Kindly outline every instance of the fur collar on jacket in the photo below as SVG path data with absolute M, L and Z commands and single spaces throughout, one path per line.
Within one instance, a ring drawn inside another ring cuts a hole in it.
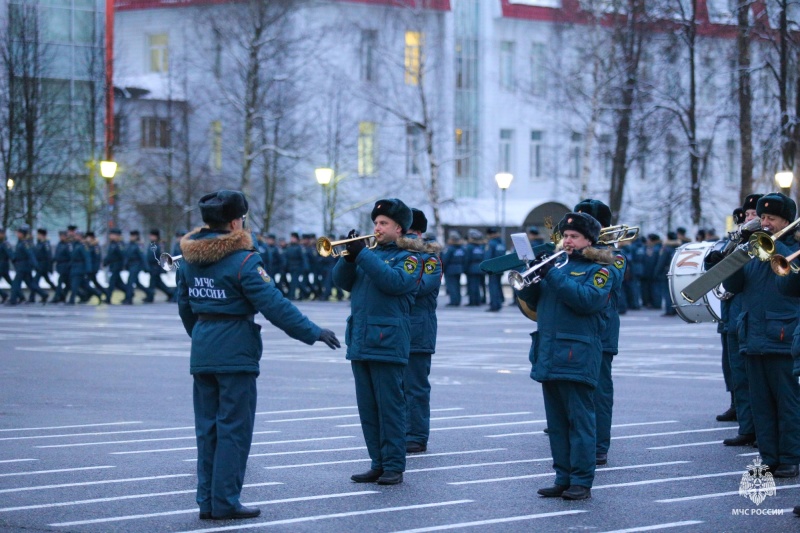
M 215 263 L 234 252 L 244 250 L 253 250 L 253 243 L 250 233 L 244 229 L 230 232 L 217 232 L 205 227 L 194 229 L 180 240 L 180 247 L 183 255 L 183 259 L 190 263 L 203 264 Z
M 438 254 L 442 251 L 442 246 L 435 242 L 427 242 L 419 238 L 400 237 L 397 241 L 397 245 L 399 248 L 408 250 L 414 252 L 421 252 L 429 254 Z
M 590 261 L 598 264 L 609 265 L 614 262 L 616 253 L 614 248 L 606 247 L 601 247 L 589 246 L 580 251 L 580 255 Z M 556 251 L 563 250 L 563 241 L 560 241 L 556 246 Z

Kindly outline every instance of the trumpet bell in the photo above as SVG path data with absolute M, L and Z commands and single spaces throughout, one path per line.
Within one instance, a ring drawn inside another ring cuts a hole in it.
M 377 240 L 374 234 L 369 235 L 362 236 L 336 241 L 332 241 L 326 237 L 321 237 L 317 240 L 316 247 L 318 254 L 323 257 L 340 257 L 348 255 L 347 250 L 336 251 L 336 247 L 359 240 L 367 240 L 366 248 L 373 249 L 377 246 Z
M 179 261 L 183 255 L 173 256 L 167 253 L 162 253 L 158 259 L 158 263 L 161 268 L 167 272 L 172 271 L 177 269 L 179 265 Z
M 769 261 L 775 253 L 775 243 L 772 236 L 764 232 L 757 232 L 750 236 L 748 243 L 749 245 L 749 252 L 751 256 L 761 261 Z
M 523 289 L 526 285 L 525 284 L 525 280 L 519 272 L 515 271 L 511 271 L 508 275 L 508 280 L 509 284 L 513 289 L 518 291 Z

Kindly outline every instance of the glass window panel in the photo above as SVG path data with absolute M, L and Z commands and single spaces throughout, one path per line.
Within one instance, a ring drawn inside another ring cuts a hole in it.
M 68 42 L 71 40 L 70 29 L 71 11 L 67 9 L 51 8 L 43 8 L 42 10 L 44 17 L 44 27 L 43 38 L 45 41 Z
M 73 11 L 74 23 L 74 42 L 83 43 L 94 43 L 95 18 L 95 13 L 90 11 L 77 11 Z

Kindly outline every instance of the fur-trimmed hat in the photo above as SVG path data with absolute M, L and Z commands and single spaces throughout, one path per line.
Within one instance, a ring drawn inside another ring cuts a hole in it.
M 94 238 L 95 236 L 95 235 L 94 231 L 87 231 L 85 234 L 85 235 L 88 239 L 88 237 Z
M 797 211 L 795 201 L 782 193 L 777 192 L 762 196 L 757 202 L 756 211 L 758 215 L 767 214 L 778 216 L 790 222 L 795 219 Z
M 118 228 L 113 228 L 109 230 L 109 234 L 113 234 L 120 235 L 122 234 L 122 230 Z
M 744 222 L 746 217 L 745 214 L 744 209 L 738 207 L 734 209 L 732 214 L 733 218 L 733 222 L 736 224 L 740 224 Z
M 391 219 L 401 226 L 404 233 L 410 228 L 413 220 L 412 210 L 404 203 L 400 200 L 395 198 L 377 200 L 371 213 L 371 220 L 375 220 L 378 216 L 382 215 Z
M 540 234 L 539 229 L 535 226 L 530 226 L 527 228 L 527 232 L 535 235 L 539 235 Z
M 574 208 L 574 212 L 589 214 L 600 223 L 602 227 L 607 227 L 611 226 L 611 221 L 612 217 L 610 209 L 606 204 L 598 200 L 590 199 L 586 199 L 578 203 Z
M 45 228 L 40 228 L 38 229 L 37 230 L 37 234 L 46 235 L 47 235 L 47 229 Z
M 17 227 L 16 231 L 25 234 L 29 234 L 31 230 L 30 226 L 26 224 L 22 224 Z
M 412 222 L 410 226 L 410 230 L 418 231 L 424 234 L 427 230 L 428 221 L 424 213 L 420 210 L 415 208 L 411 208 L 412 214 Z
M 149 231 L 149 235 L 160 237 L 160 230 L 156 229 L 152 229 Z
M 213 193 L 208 194 L 202 197 L 199 202 L 199 206 L 203 222 L 210 225 L 225 224 L 243 216 L 247 214 L 248 210 L 248 203 L 243 193 L 239 191 L 221 189 Z
M 742 206 L 742 210 L 746 212 L 747 210 L 752 209 L 756 209 L 757 207 L 758 200 L 764 196 L 763 194 L 749 194 L 745 199 Z
M 572 212 L 566 214 L 562 220 L 558 223 L 558 232 L 562 234 L 567 230 L 573 230 L 579 232 L 594 244 L 598 241 L 601 228 L 600 223 L 589 214 L 576 212 Z

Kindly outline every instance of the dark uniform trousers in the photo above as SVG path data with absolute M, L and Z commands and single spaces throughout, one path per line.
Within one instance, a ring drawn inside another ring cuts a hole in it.
M 371 468 L 377 470 L 405 472 L 406 450 L 405 402 L 396 400 L 403 397 L 403 378 L 406 366 L 400 364 L 358 360 L 351 362 L 352 371 L 354 375 L 358 409 L 363 433 L 371 461 Z
M 445 274 L 445 279 L 447 295 L 449 296 L 449 304 L 455 306 L 461 306 L 461 286 L 460 282 L 461 278 L 461 274 Z
M 425 353 L 411 353 L 403 382 L 406 401 L 406 441 L 427 445 L 430 431 L 430 396 L 431 388 L 429 380 L 431 365 L 431 354 Z
M 590 385 L 572 381 L 560 380 L 542 381 L 542 386 L 549 438 L 556 475 L 555 484 L 565 486 L 577 486 L 592 487 L 596 465 L 596 454 L 594 390 Z
M 502 274 L 488 274 L 489 300 L 491 309 L 501 309 L 502 305 L 504 302 L 504 298 L 502 290 Z
M 740 352 L 740 346 L 738 338 L 738 332 L 727 333 L 729 366 L 730 366 L 732 391 L 734 395 L 734 401 L 739 429 L 738 433 L 741 435 L 751 435 L 755 433 L 749 386 L 749 382 L 747 376 L 747 367 L 746 356 Z
M 613 393 L 612 364 L 614 355 L 608 352 L 603 352 L 599 370 L 598 383 L 594 393 L 594 400 L 596 415 L 596 454 L 607 454 L 610 446 L 611 429 L 613 406 Z
M 756 355 L 747 354 L 746 360 L 756 437 L 760 454 L 764 464 L 774 466 L 781 464 L 794 465 L 800 464 L 800 388 L 797 377 L 792 375 L 793 360 L 789 354 Z
M 197 469 L 198 480 L 197 501 L 201 512 L 212 512 L 216 516 L 230 514 L 240 508 L 239 496 L 241 492 L 252 438 L 256 410 L 257 390 L 256 383 L 257 373 L 219 373 L 215 374 L 194 374 L 193 395 L 198 454 Z

